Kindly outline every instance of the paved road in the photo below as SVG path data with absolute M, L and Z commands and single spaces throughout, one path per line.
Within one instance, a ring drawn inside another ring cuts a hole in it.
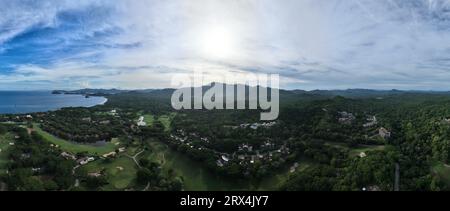
M 138 167 L 138 168 L 142 168 L 141 167 L 139 163 L 136 158 L 146 150 L 143 150 L 139 152 L 135 155 L 134 156 L 126 155 L 127 156 L 132 159 L 133 159 L 133 160 Z
M 398 163 L 396 163 L 395 166 L 395 182 L 394 191 L 400 191 L 399 185 L 400 181 L 400 167 Z
M 7 189 L 6 188 L 6 184 L 2 182 L 0 182 L 0 191 L 6 191 Z

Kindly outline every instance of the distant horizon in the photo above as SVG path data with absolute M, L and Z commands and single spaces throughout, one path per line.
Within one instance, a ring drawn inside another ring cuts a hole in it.
M 156 90 L 175 89 L 177 89 L 172 87 L 168 87 L 166 88 L 152 88 L 132 89 L 110 88 L 90 88 L 68 89 L 38 89 L 34 90 L 32 89 L 26 90 L 12 89 L 8 90 L 4 89 L 0 89 L 0 92 L 41 92 L 64 91 L 76 91 L 89 89 L 98 90 L 108 90 L 129 91 L 133 91 Z M 413 92 L 450 92 L 450 88 L 449 90 L 432 90 L 398 89 L 379 89 L 361 88 L 357 88 L 335 89 L 292 89 L 280 88 L 280 90 L 287 91 L 304 91 L 308 92 L 317 91 L 349 91 L 356 90 L 379 91 L 392 91 Z M 187 87 L 182 87 L 185 88 L 189 88 Z M 208 85 L 204 85 L 202 86 L 206 86 Z M 190 87 L 193 88 L 195 87 Z
M 234 1 L 212 0 L 183 1 L 171 0 L 160 1 L 150 0 L 111 0 L 107 1 L 89 0 L 75 2 L 68 0 L 35 0 L 31 1 L 0 1 L 0 43 L 0 90 L 41 90 L 62 89 L 79 89 L 83 87 L 119 87 L 130 90 L 141 89 L 150 85 L 159 88 L 169 87 L 173 76 L 179 74 L 189 74 L 195 71 L 203 71 L 212 76 L 241 73 L 262 74 L 279 74 L 280 86 L 287 90 L 344 90 L 350 87 L 364 87 L 375 90 L 395 89 L 400 90 L 450 90 L 447 86 L 450 79 L 450 28 L 450 1 L 438 0 L 393 1 L 389 0 L 331 0 L 327 1 L 307 0 L 250 0 Z

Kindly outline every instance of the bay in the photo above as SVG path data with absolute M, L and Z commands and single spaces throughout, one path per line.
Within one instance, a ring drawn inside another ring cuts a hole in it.
M 100 105 L 106 103 L 107 99 L 103 97 L 94 96 L 87 98 L 82 95 L 76 95 L 54 94 L 50 91 L 0 91 L 0 114 L 19 114 L 51 111 L 56 110 L 67 107 L 91 107 L 96 105 Z

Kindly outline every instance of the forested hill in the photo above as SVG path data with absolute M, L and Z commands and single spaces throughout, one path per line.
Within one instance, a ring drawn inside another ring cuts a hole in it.
M 348 98 L 370 98 L 379 97 L 379 98 L 388 96 L 409 94 L 407 95 L 446 95 L 450 96 L 450 92 L 446 91 L 419 91 L 411 90 L 407 91 L 392 89 L 394 90 L 382 90 L 360 89 L 332 90 L 313 90 L 309 91 L 301 90 L 287 90 L 281 89 L 280 92 L 281 96 L 286 97 L 331 97 L 340 96 Z M 175 89 L 146 89 L 132 90 L 110 89 L 81 89 L 79 90 L 54 90 L 53 93 L 56 94 L 71 94 L 94 95 L 110 95 L 126 93 L 135 93 L 146 94 L 161 95 L 171 95 Z M 203 92 L 211 88 L 211 84 L 203 87 Z M 246 86 L 247 92 L 250 86 Z
M 446 92 L 353 90 L 325 91 L 280 90 L 280 116 L 275 122 L 260 121 L 260 110 L 173 110 L 170 101 L 174 89 L 128 91 L 124 90 L 110 90 L 107 104 L 88 108 L 66 108 L 56 111 L 32 114 L 31 118 L 24 115 L 18 119 L 27 122 L 28 131 L 45 131 L 46 137 L 57 137 L 59 144 L 63 139 L 86 147 L 101 141 L 112 147 L 120 139 L 120 146 L 144 150 L 148 154 L 159 151 L 154 144 L 161 144 L 195 162 L 216 176 L 259 183 L 276 173 L 282 175 L 283 179 L 269 189 L 296 190 L 393 190 L 396 165 L 400 167 L 400 190 L 450 190 L 450 113 L 450 94 Z M 150 172 L 145 170 L 139 174 L 128 176 L 131 181 L 138 178 L 143 180 L 136 186 L 126 186 L 144 189 Z M 16 167 L 22 165 L 20 158 L 12 157 L 16 165 L 11 166 L 7 171 L 21 173 Z M 3 115 L 2 122 L 17 122 L 18 115 Z M 58 189 L 68 189 L 74 182 L 74 177 L 67 177 L 70 182 L 59 185 Z M 19 182 L 8 179 L 10 187 L 25 187 Z M 27 169 L 49 167 L 44 165 L 35 166 L 30 162 Z M 119 150 L 119 156 L 109 161 L 122 162 Z M 104 90 L 87 94 L 101 94 Z M 91 156 L 102 156 L 94 151 Z M 39 174 L 45 176 L 51 172 L 45 172 Z M 15 137 L 13 130 L 8 136 Z M 132 150 L 131 155 L 141 151 Z M 191 174 L 185 172 L 183 177 Z M 78 150 L 71 153 L 77 155 Z
M 311 91 L 297 90 L 280 90 L 280 106 L 284 107 L 291 105 L 296 105 L 300 103 L 331 99 L 338 97 L 350 99 L 370 99 L 375 101 L 379 101 L 385 99 L 389 99 L 390 102 L 405 101 L 412 103 L 431 101 L 442 100 L 450 96 L 450 92 L 424 91 L 411 91 L 389 90 L 347 89 L 349 90 L 315 90 Z M 123 107 L 134 107 L 149 108 L 149 104 L 153 108 L 157 108 L 158 111 L 171 109 L 170 102 L 174 89 L 136 90 L 109 90 L 109 91 L 98 89 L 100 90 L 84 90 L 72 91 L 72 93 L 87 93 L 88 91 L 92 95 L 102 95 L 107 96 L 109 100 L 107 104 Z M 212 87 L 210 86 L 204 86 L 202 90 L 204 93 Z M 248 99 L 249 87 L 246 85 L 246 98 Z M 134 100 L 139 98 L 139 101 Z M 110 93 L 108 94 L 101 94 L 103 93 Z

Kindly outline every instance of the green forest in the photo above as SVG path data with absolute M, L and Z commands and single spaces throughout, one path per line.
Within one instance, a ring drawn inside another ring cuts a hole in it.
M 61 110 L 23 115 L 0 115 L 0 188 L 10 190 L 99 190 L 103 191 L 120 190 L 168 191 L 189 190 L 261 190 L 294 191 L 437 191 L 450 190 L 450 92 L 423 92 L 356 90 L 336 91 L 322 91 L 280 90 L 280 117 L 274 121 L 259 121 L 260 110 L 173 110 L 170 105 L 171 90 L 154 90 L 145 92 L 122 92 L 106 95 L 108 103 L 90 108 L 65 108 Z

